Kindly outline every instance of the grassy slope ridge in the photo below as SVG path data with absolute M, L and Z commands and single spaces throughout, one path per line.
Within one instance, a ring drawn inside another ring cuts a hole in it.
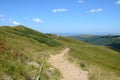
M 49 77 L 49 80 L 59 80 L 60 76 L 59 70 L 55 69 L 51 72 L 50 70 L 52 66 L 47 62 L 47 58 L 49 57 L 49 54 L 55 54 L 60 52 L 63 47 L 68 47 L 70 48 L 70 52 L 68 58 L 70 61 L 75 62 L 81 67 L 84 69 L 89 71 L 90 73 L 90 79 L 93 80 L 119 80 L 120 78 L 116 77 L 119 76 L 120 76 L 120 54 L 117 52 L 106 47 L 101 47 L 89 44 L 82 41 L 79 41 L 71 38 L 63 37 L 58 37 L 56 38 L 57 35 L 46 35 L 42 33 L 36 31 L 25 27 L 23 26 L 10 27 L 8 26 L 4 26 L 0 27 L 0 72 L 0 80 L 4 78 L 4 76 L 7 76 L 7 78 L 11 78 L 15 80 L 34 80 L 34 79 L 38 74 L 39 68 L 34 66 L 35 65 L 29 65 L 28 62 L 34 62 L 40 65 L 43 61 L 45 62 L 41 75 L 41 80 L 47 80 Z
M 5 27 L 0 27 L 4 29 L 2 30 L 5 31 L 9 33 L 15 34 L 21 36 L 27 36 L 25 37 L 31 38 L 41 43 L 44 43 L 48 45 L 49 46 L 57 46 L 61 45 L 54 40 L 46 35 L 43 34 L 34 30 L 27 28 L 24 26 L 8 27 L 7 26 Z
M 34 64 L 39 65 L 37 64 L 41 65 L 41 64 L 44 60 L 44 66 L 41 79 L 44 80 L 46 80 L 47 75 L 46 74 L 47 71 L 49 71 L 49 68 L 50 66 L 46 61 L 47 58 L 50 53 L 58 53 L 58 50 L 60 50 L 61 44 L 57 42 L 53 39 L 50 37 L 46 35 L 31 29 L 27 28 L 23 26 L 9 27 L 11 26 L 4 26 L 0 27 L 0 75 L 0 80 L 5 80 L 3 79 L 7 76 L 8 79 L 7 80 L 9 80 L 9 78 L 11 78 L 15 80 L 31 80 L 36 78 L 38 74 L 39 68 L 40 67 L 35 67 L 34 65 L 30 65 L 27 63 L 34 62 Z M 50 80 L 56 80 L 56 78 L 58 79 L 59 77 L 54 77 L 60 75 L 57 70 L 54 70 L 54 76 L 50 77 Z

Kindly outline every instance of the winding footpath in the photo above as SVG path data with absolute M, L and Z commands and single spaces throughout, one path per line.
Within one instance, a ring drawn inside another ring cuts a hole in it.
M 65 54 L 67 54 L 68 53 L 70 49 L 69 48 L 65 48 L 60 54 L 55 55 L 51 55 L 48 61 L 50 63 L 56 68 L 59 69 L 59 70 L 61 73 L 63 77 L 61 80 L 88 80 L 88 72 L 86 71 L 80 70 L 77 66 L 76 68 L 75 64 L 71 63 L 65 58 Z

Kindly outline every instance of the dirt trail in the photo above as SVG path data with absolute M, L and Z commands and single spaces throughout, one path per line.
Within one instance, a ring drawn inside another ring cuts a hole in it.
M 60 71 L 63 76 L 64 77 L 60 80 L 88 80 L 88 72 L 86 71 L 81 70 L 72 63 L 70 63 L 67 59 L 66 61 L 65 54 L 67 54 L 68 53 L 70 49 L 69 48 L 65 48 L 60 54 L 55 55 L 51 55 L 51 56 L 48 61 L 56 68 L 60 70 Z

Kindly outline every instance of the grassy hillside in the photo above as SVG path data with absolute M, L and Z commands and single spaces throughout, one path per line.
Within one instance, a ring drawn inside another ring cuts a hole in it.
M 108 46 L 112 48 L 112 49 L 116 49 L 114 50 L 120 51 L 120 35 L 78 35 L 74 36 L 70 36 L 76 39 L 85 41 L 89 43 L 97 45 Z
M 106 47 L 101 47 L 89 44 L 85 42 L 77 40 L 71 38 L 63 37 L 53 34 L 44 34 L 34 30 L 28 28 L 24 26 L 18 26 L 14 27 L 6 26 L 1 26 L 0 29 L 0 80 L 34 80 L 36 79 L 38 75 L 42 76 L 41 77 L 41 80 L 59 80 L 61 77 L 60 71 L 56 69 L 51 66 L 52 65 L 48 63 L 47 60 L 48 59 L 50 54 L 55 54 L 60 53 L 60 51 L 66 47 L 70 48 L 70 51 L 68 55 L 67 55 L 69 60 L 74 63 L 81 68 L 88 71 L 89 72 L 90 80 L 120 80 L 120 54 L 117 52 Z M 40 74 L 39 73 L 40 67 L 43 64 L 42 72 Z
M 64 37 L 60 37 L 59 40 L 59 42 L 63 43 L 65 46 L 70 47 L 71 51 L 70 51 L 68 59 L 72 62 L 75 62 L 78 66 L 83 68 L 84 69 L 89 71 L 90 73 L 89 72 L 90 78 L 90 80 L 119 80 L 120 78 L 120 54 L 117 52 L 106 47 L 97 46 L 93 45 L 80 41 L 69 38 Z M 118 77 L 119 75 L 119 79 Z
M 49 54 L 56 53 L 58 53 L 62 48 L 61 49 L 61 44 L 56 41 L 48 36 L 39 32 L 30 29 L 23 26 L 10 27 L 8 26 L 1 26 L 0 29 L 0 80 L 4 80 L 5 78 L 9 78 L 6 80 L 13 80 L 11 79 L 18 80 L 35 80 L 36 76 L 37 77 L 39 70 L 40 67 L 43 62 L 44 62 L 43 70 L 42 71 L 41 75 L 42 75 L 41 79 L 43 80 L 47 80 L 45 79 L 48 78 L 46 72 L 48 72 L 51 67 L 46 61 L 47 57 L 48 59 Z M 51 76 L 50 79 L 51 80 L 56 80 L 56 78 L 58 79 L 59 77 L 54 77 L 60 75 L 58 71 L 58 70 L 55 69 L 54 72 L 55 75 Z

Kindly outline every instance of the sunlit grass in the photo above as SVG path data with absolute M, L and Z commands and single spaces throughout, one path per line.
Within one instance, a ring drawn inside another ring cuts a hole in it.
M 90 80 L 120 80 L 120 76 L 116 75 L 117 74 L 113 72 L 104 68 L 101 68 L 97 66 L 93 66 L 91 64 L 89 68 L 88 68 Z
M 117 52 L 106 47 L 101 46 L 97 46 L 86 43 L 81 41 L 75 40 L 71 38 L 63 37 L 58 37 L 56 40 L 56 35 L 52 36 L 50 35 L 46 35 L 32 30 L 27 28 L 18 26 L 19 27 L 0 27 L 0 72 L 2 75 L 0 75 L 1 78 L 0 79 L 5 75 L 9 76 L 13 79 L 17 80 L 21 79 L 22 80 L 27 80 L 34 79 L 37 77 L 39 69 L 33 65 L 29 65 L 28 62 L 34 62 L 40 65 L 41 65 L 43 61 L 45 62 L 41 74 L 41 80 L 48 80 L 46 79 L 53 80 L 59 80 L 61 76 L 61 75 L 59 71 L 60 70 L 54 69 L 54 74 L 53 74 L 50 76 L 49 76 L 45 73 L 49 72 L 50 68 L 53 68 L 52 65 L 47 62 L 48 59 L 50 54 L 56 54 L 60 53 L 63 48 L 68 47 L 70 48 L 69 54 L 67 55 L 69 60 L 74 63 L 79 67 L 83 69 L 83 70 L 87 70 L 89 72 L 89 76 L 90 80 L 119 80 L 120 72 L 120 54 Z
M 50 69 L 48 68 L 51 67 L 50 64 L 47 63 L 47 58 L 48 58 L 50 54 L 55 54 L 59 53 L 60 49 L 62 49 L 61 47 L 57 46 L 57 44 L 60 45 L 59 43 L 55 42 L 52 38 L 48 37 L 45 35 L 41 33 L 33 31 L 24 27 L 20 27 L 15 29 L 14 27 L 0 27 L 0 43 L 5 45 L 3 46 L 6 49 L 4 50 L 0 50 L 0 73 L 2 74 L 3 72 L 3 75 L 1 75 L 0 76 L 1 77 L 0 79 L 4 79 L 3 76 L 5 75 L 10 76 L 10 78 L 17 80 L 21 79 L 22 80 L 31 80 L 31 79 L 35 80 L 36 76 L 37 77 L 39 69 L 39 66 L 37 69 L 34 65 L 30 65 L 27 63 L 33 61 L 35 62 L 41 66 L 41 65 L 44 60 L 44 68 L 42 69 L 42 73 L 39 75 L 43 75 L 41 77 L 42 80 L 46 80 L 46 76 L 47 77 L 45 72 Z M 58 79 L 60 75 L 59 71 L 55 70 L 55 74 L 57 75 L 52 75 L 50 79 L 53 80 L 54 80 Z M 43 39 L 45 42 L 41 42 L 39 41 Z M 38 39 L 34 39 L 34 37 L 38 37 Z M 26 35 L 25 34 L 28 34 L 29 36 L 29 37 Z M 46 41 L 44 40 L 47 40 L 47 43 Z M 26 32 L 27 29 L 27 33 Z M 17 29 L 19 30 L 16 30 Z M 30 34 L 32 35 L 29 35 Z M 50 67 L 47 67 L 48 66 Z
M 77 65 L 84 70 L 87 70 L 89 72 L 90 80 L 119 80 L 120 78 L 119 79 L 120 73 L 120 56 L 119 52 L 117 52 L 113 50 L 106 47 L 101 46 L 97 46 L 93 45 L 83 42 L 79 41 L 69 38 L 61 37 L 58 41 L 62 43 L 66 46 L 70 48 L 70 51 L 68 56 L 68 60 L 70 60 L 70 61 L 75 63 Z

